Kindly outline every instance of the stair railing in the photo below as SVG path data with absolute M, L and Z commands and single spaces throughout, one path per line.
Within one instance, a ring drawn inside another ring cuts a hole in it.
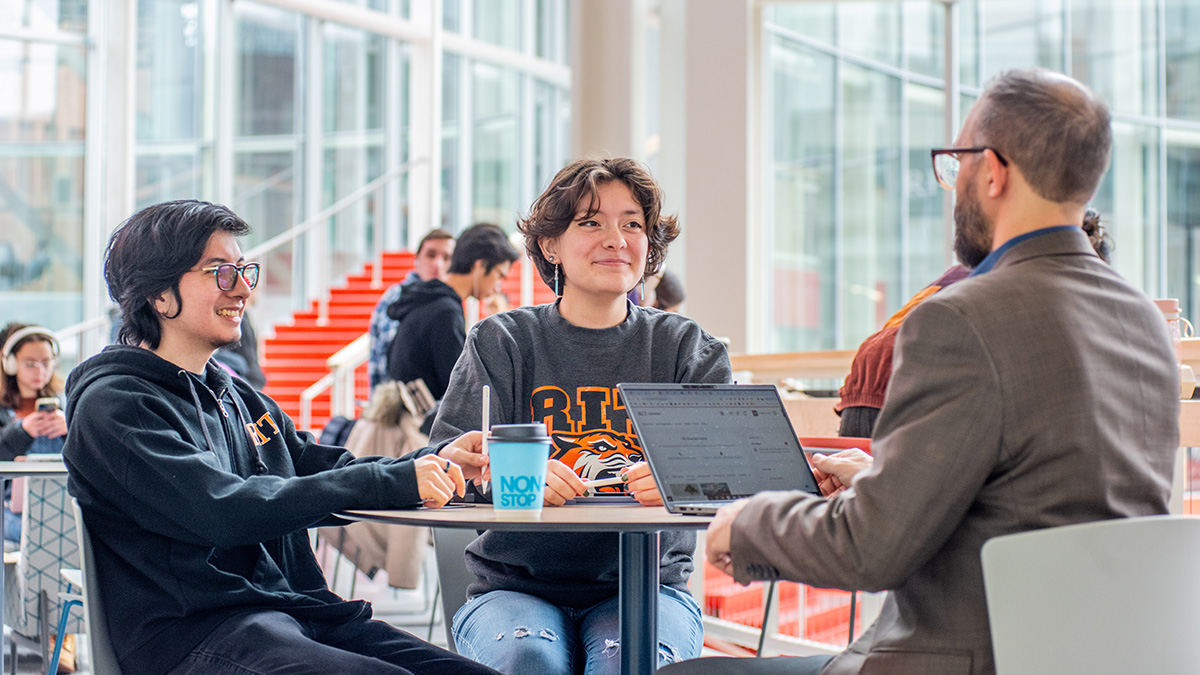
M 328 358 L 326 362 L 330 372 L 308 387 L 300 395 L 300 415 L 298 428 L 311 431 L 313 400 L 332 387 L 330 417 L 343 416 L 353 419 L 356 405 L 355 392 L 355 371 L 369 359 L 369 334 L 363 334 Z
M 292 242 L 299 237 L 320 226 L 327 225 L 330 219 L 373 193 L 382 189 L 408 172 L 415 166 L 425 163 L 426 159 L 417 159 L 402 164 L 351 192 L 331 205 L 313 215 L 291 228 L 246 251 L 244 256 L 248 260 L 257 260 L 279 247 Z M 324 270 L 309 270 L 305 276 L 310 279 L 316 279 L 321 285 L 319 289 L 314 289 L 318 304 L 318 324 L 324 324 L 328 321 L 330 280 L 323 274 Z M 376 256 L 381 253 L 384 246 L 383 237 L 385 228 L 376 226 L 374 230 L 373 248 Z M 379 285 L 379 271 L 377 268 L 374 280 L 375 285 Z
M 329 219 L 396 180 L 415 167 L 425 163 L 427 159 L 416 159 L 404 163 L 351 192 L 333 204 L 283 232 L 246 251 L 244 256 L 248 260 L 257 259 L 320 226 L 328 223 Z M 76 355 L 79 360 L 98 351 L 105 342 L 100 340 L 100 333 L 107 329 L 109 323 L 108 306 L 99 314 L 55 332 L 61 343 L 71 340 L 80 340 Z M 328 292 L 332 282 L 311 270 L 305 276 L 322 282 L 322 288 L 311 289 L 318 299 L 318 322 L 325 323 L 328 319 Z M 373 249 L 377 256 L 384 248 L 384 227 L 374 227 Z M 377 264 L 373 281 L 377 287 L 380 283 L 380 270 Z M 89 338 L 95 338 L 94 342 L 88 343 Z

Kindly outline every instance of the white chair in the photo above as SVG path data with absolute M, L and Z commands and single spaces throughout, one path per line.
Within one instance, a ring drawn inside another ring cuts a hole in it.
M 457 653 L 452 633 L 452 621 L 455 614 L 466 601 L 466 589 L 474 577 L 466 568 L 464 557 L 465 549 L 478 535 L 475 530 L 451 528 L 434 528 L 433 533 L 437 563 L 440 594 L 448 649 Z
M 90 535 L 85 525 L 82 512 L 77 501 L 72 499 L 72 506 L 76 523 L 82 569 L 82 583 L 86 632 L 89 638 L 89 649 L 91 665 L 91 672 L 95 675 L 121 675 L 120 667 L 109 636 L 108 627 L 96 581 L 97 577 L 94 555 Z
M 993 538 L 981 548 L 989 619 L 998 675 L 1082 675 L 1144 673 L 1159 675 L 1193 675 L 1200 672 L 1200 518 L 1181 516 L 1153 516 L 1102 521 L 1026 532 Z

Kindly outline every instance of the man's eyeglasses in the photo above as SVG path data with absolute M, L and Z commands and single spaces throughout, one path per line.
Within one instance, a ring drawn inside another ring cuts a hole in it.
M 937 149 L 931 150 L 932 161 L 935 177 L 942 188 L 949 190 L 954 190 L 961 164 L 959 155 L 971 153 L 981 153 L 987 150 L 991 150 L 1003 166 L 1007 166 L 1008 162 L 1000 153 L 993 148 L 987 147 L 973 147 L 971 148 L 959 148 Z
M 213 273 L 218 288 L 222 291 L 231 291 L 235 288 L 239 274 L 250 290 L 255 288 L 259 280 L 260 264 L 256 262 L 252 262 L 241 265 L 236 265 L 228 263 L 202 268 L 198 271 L 206 273 Z

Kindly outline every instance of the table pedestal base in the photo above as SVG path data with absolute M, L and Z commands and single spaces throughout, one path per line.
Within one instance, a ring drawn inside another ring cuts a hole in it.
M 619 604 L 620 628 L 620 665 L 622 675 L 651 675 L 656 671 L 658 658 L 657 615 L 660 558 L 659 532 L 621 532 L 620 537 L 620 550 L 621 562 Z

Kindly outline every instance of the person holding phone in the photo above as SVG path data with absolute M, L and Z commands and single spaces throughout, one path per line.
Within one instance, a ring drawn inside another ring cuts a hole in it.
M 9 461 L 27 454 L 60 454 L 67 432 L 66 421 L 58 398 L 63 390 L 63 381 L 56 371 L 59 348 L 58 340 L 49 329 L 39 326 L 13 322 L 0 329 L 2 372 L 0 379 L 0 460 Z M 6 501 L 4 517 L 4 538 L 10 541 L 20 541 L 20 518 L 9 512 Z
M 11 460 L 18 456 L 28 454 L 61 452 L 67 428 L 59 400 L 63 387 L 63 381 L 56 371 L 60 346 L 53 333 L 45 327 L 10 322 L 0 333 L 0 339 L 3 343 L 3 376 L 0 380 L 0 460 Z
M 57 338 L 47 327 L 13 322 L 0 329 L 0 426 L 0 460 L 8 461 L 32 454 L 60 454 L 68 430 L 59 397 L 63 390 L 63 381 L 56 371 L 60 349 Z M 4 496 L 4 541 L 14 548 L 21 541 L 22 528 L 21 515 L 10 510 L 11 487 Z M 74 636 L 66 635 L 58 672 L 74 672 Z M 14 616 L 23 603 L 18 595 L 4 600 L 18 605 L 9 608 L 9 616 Z M 13 629 L 25 635 L 31 626 L 14 624 Z M 29 587 L 36 596 L 41 589 Z M 50 597 L 55 597 L 56 590 L 50 590 Z

